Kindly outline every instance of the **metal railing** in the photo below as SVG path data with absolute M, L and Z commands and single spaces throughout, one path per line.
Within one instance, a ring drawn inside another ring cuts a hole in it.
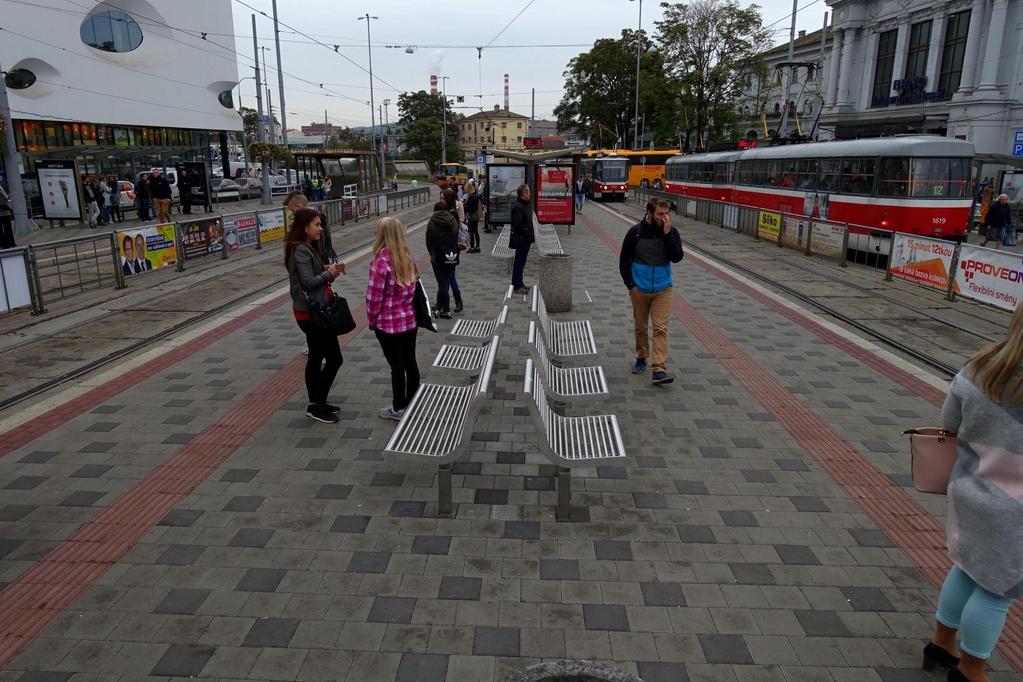
M 32 272 L 31 279 L 35 282 L 37 305 L 36 313 L 45 311 L 44 300 L 54 297 L 62 298 L 72 294 L 112 286 L 118 289 L 124 288 L 124 277 L 117 246 L 117 233 L 110 233 L 69 238 L 26 247 Z
M 1019 254 L 874 227 L 831 221 L 811 216 L 766 210 L 761 208 L 641 188 L 633 190 L 633 202 L 643 203 L 654 197 L 668 199 L 676 213 L 707 223 L 802 252 L 807 256 L 824 257 L 845 268 L 849 263 L 883 272 L 885 281 L 901 280 L 944 293 L 949 302 L 962 297 L 1011 311 L 1023 300 L 1023 271 L 1019 267 Z

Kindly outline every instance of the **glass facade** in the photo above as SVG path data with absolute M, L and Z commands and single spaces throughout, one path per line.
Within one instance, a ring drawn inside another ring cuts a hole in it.
M 968 34 L 972 13 L 969 10 L 949 16 L 947 21 L 937 88 L 942 94 L 942 99 L 946 100 L 950 99 L 960 84 Z
M 86 17 L 80 28 L 80 36 L 83 43 L 89 46 L 103 51 L 119 53 L 132 51 L 138 48 L 144 39 L 141 29 L 134 19 L 127 13 L 119 9 L 113 9 L 107 11 L 97 12 Z
M 891 92 L 892 80 L 894 68 L 898 30 L 894 29 L 879 35 L 872 93 L 872 106 L 879 106 L 878 102 L 883 99 L 886 104 Z

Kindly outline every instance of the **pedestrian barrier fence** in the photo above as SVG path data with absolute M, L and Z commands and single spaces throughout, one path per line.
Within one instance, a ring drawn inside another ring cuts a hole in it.
M 1013 312 L 1023 298 L 1023 256 L 1017 253 L 865 226 L 831 221 L 817 217 L 764 210 L 757 207 L 729 203 L 641 188 L 633 191 L 633 201 L 643 203 L 652 198 L 665 198 L 671 203 L 676 213 L 777 244 L 779 248 L 788 248 L 801 251 L 807 256 L 824 257 L 845 267 L 849 262 L 882 271 L 887 282 L 897 279 L 944 292 L 950 302 L 959 296 Z
M 214 258 L 227 259 L 231 253 L 244 248 L 261 248 L 268 243 L 283 241 L 290 219 L 290 210 L 280 207 L 223 215 L 208 214 L 201 218 L 173 223 L 143 225 L 114 232 L 70 238 L 0 251 L 0 314 L 29 307 L 34 315 L 46 313 L 45 301 L 55 297 L 61 298 L 91 289 L 125 288 L 127 279 L 151 271 L 173 266 L 176 271 L 184 271 L 187 263 Z M 326 216 L 328 226 L 336 227 L 426 203 L 432 194 L 429 186 L 396 192 L 316 202 L 310 205 Z

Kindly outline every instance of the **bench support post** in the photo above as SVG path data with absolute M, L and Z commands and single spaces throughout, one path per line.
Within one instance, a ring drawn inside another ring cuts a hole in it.
M 442 517 L 451 517 L 453 513 L 452 490 L 452 464 L 438 464 L 438 515 Z
M 571 469 L 567 467 L 560 467 L 559 465 L 558 470 L 556 521 L 571 521 Z

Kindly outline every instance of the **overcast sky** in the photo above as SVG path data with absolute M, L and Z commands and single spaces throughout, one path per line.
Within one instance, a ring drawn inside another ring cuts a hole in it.
M 503 73 L 510 76 L 511 110 L 530 115 L 530 88 L 536 88 L 536 117 L 549 119 L 561 96 L 567 62 L 599 38 L 618 36 L 623 27 L 635 28 L 638 18 L 638 2 L 627 0 L 500 0 L 462 0 L 446 3 L 432 3 L 419 0 L 278 0 L 279 21 L 328 45 L 324 48 L 282 26 L 281 42 L 288 124 L 289 129 L 323 119 L 325 108 L 330 122 L 348 126 L 369 124 L 369 84 L 366 22 L 357 20 L 361 11 L 380 18 L 372 23 L 374 94 L 377 105 L 390 98 L 389 120 L 396 120 L 398 92 L 429 89 L 429 74 L 447 75 L 447 97 L 465 96 L 462 113 L 470 114 L 480 109 L 480 92 L 485 109 L 503 102 Z M 792 0 L 762 0 L 760 4 L 765 23 L 771 26 L 776 44 L 788 40 Z M 820 28 L 827 8 L 822 0 L 801 0 L 796 27 L 811 32 Z M 252 55 L 250 9 L 233 1 L 238 52 Z M 647 0 L 642 5 L 644 29 L 652 33 L 663 12 L 659 3 Z M 272 21 L 256 14 L 261 44 L 273 48 Z M 254 107 L 254 81 L 242 82 L 243 105 Z M 271 0 L 243 0 L 247 4 L 271 16 Z M 276 71 L 270 72 L 274 109 L 279 110 Z M 252 60 L 239 60 L 239 75 L 252 76 Z M 478 61 L 475 45 L 492 44 Z M 276 55 L 266 50 L 271 67 L 276 65 Z M 516 20 L 516 13 L 529 5 Z

